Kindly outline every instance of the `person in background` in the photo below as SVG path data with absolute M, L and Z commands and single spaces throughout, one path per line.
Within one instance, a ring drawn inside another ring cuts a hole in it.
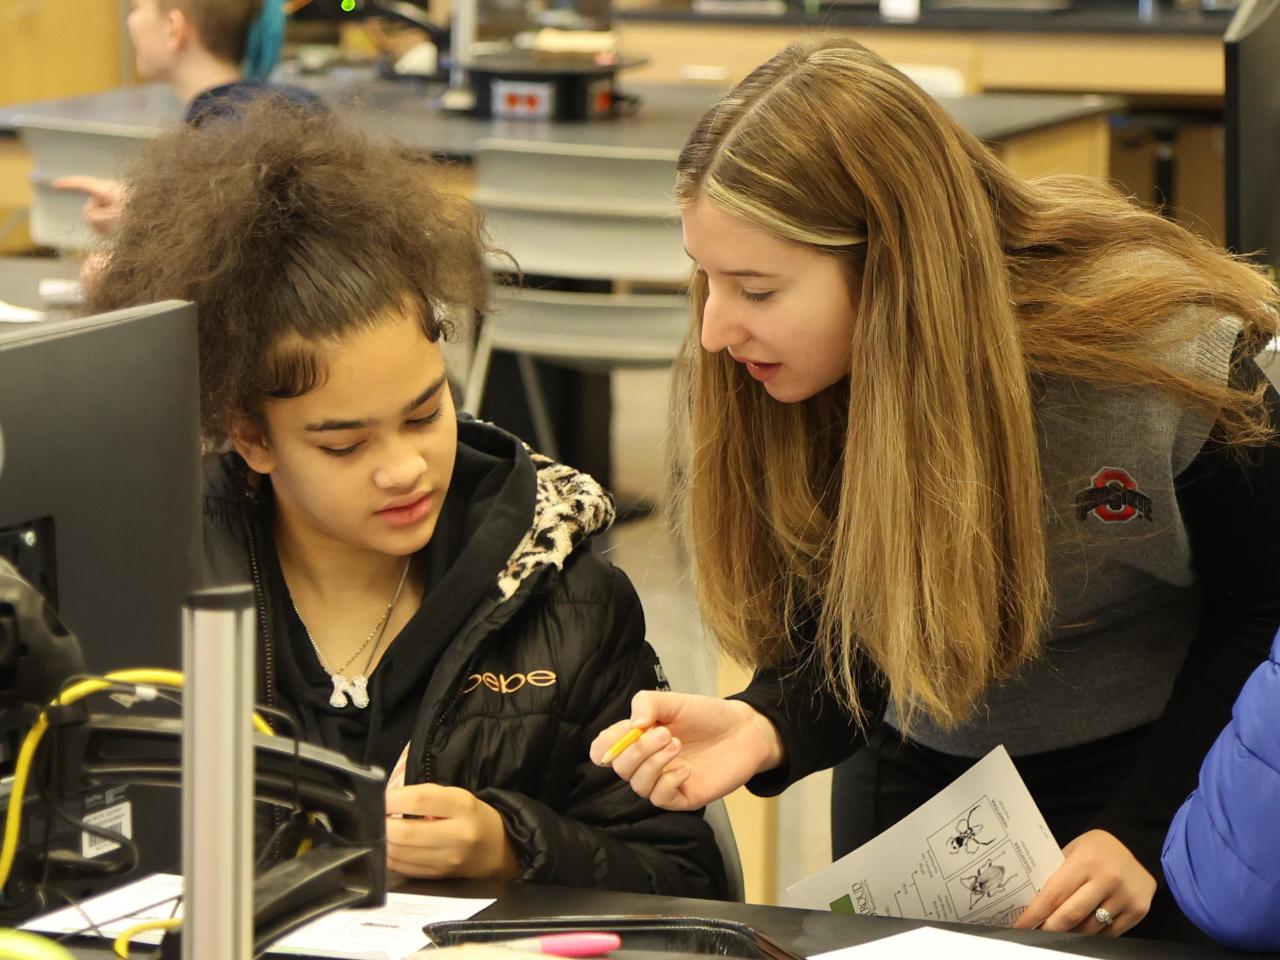
M 689 533 L 704 619 L 731 656 L 758 667 L 749 690 L 730 700 L 665 693 L 638 694 L 629 720 L 603 731 L 591 748 L 596 760 L 629 728 L 647 731 L 610 763 L 640 794 L 669 809 L 696 808 L 744 784 L 766 795 L 833 764 L 833 855 L 857 848 L 919 806 L 998 745 L 1005 745 L 1064 851 L 1065 860 L 1017 919 L 1017 926 L 1110 935 L 1199 937 L 1160 884 L 1160 850 L 1171 821 L 1246 677 L 1265 656 L 1280 619 L 1280 452 L 1274 429 L 1279 400 L 1251 358 L 1275 335 L 1280 292 L 1262 271 L 1085 177 L 1019 178 L 902 73 L 854 41 L 832 37 L 790 46 L 728 92 L 699 122 L 678 159 L 676 188 L 686 247 L 696 264 L 691 332 L 672 398 L 677 431 L 676 492 Z
M 593 731 L 626 715 L 632 694 L 664 685 L 637 596 L 627 576 L 592 550 L 592 538 L 612 523 L 613 501 L 593 478 L 528 451 L 513 435 L 456 414 L 440 346 L 452 310 L 482 308 L 488 280 L 479 214 L 468 201 L 433 188 L 432 168 L 393 146 L 374 146 L 324 113 L 265 97 L 245 107 L 235 124 L 180 131 L 153 143 L 132 182 L 132 197 L 85 295 L 95 312 L 168 299 L 192 300 L 198 306 L 201 412 L 207 446 L 204 533 L 207 584 L 252 583 L 259 613 L 258 700 L 294 713 L 303 738 L 393 774 L 386 794 L 388 867 L 415 877 L 517 878 L 573 886 L 699 897 L 723 896 L 727 879 L 713 832 L 699 812 L 661 811 L 586 756 Z
M 433 77 L 439 74 L 439 49 L 432 37 L 425 29 L 398 21 L 379 18 L 370 18 L 364 22 L 364 31 L 371 44 L 383 56 L 385 65 L 381 68 L 396 76 L 419 77 Z
M 1278 633 L 1269 658 L 1254 671 L 1233 707 L 1233 718 L 1219 736 L 1201 766 L 1198 788 L 1176 813 L 1163 850 L 1162 864 L 1171 892 L 1186 915 L 1214 940 L 1235 949 L 1280 952 L 1280 692 L 1280 637 Z
M 301 103 L 318 103 L 316 96 L 300 88 L 265 83 L 277 61 L 283 38 L 285 16 L 282 0 L 133 0 L 126 24 L 135 52 L 136 71 L 144 81 L 165 83 L 184 106 L 184 123 L 195 125 L 232 115 L 240 106 L 268 91 Z M 55 179 L 53 187 L 88 194 L 82 217 L 95 233 L 105 238 L 115 229 L 128 196 L 124 182 L 107 178 L 75 175 Z

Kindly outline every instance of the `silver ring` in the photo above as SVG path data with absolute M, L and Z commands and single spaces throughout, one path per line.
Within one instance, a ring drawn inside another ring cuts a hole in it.
M 1094 917 L 1098 922 L 1104 926 L 1108 926 L 1112 925 L 1114 921 L 1114 917 L 1105 907 L 1099 906 L 1094 913 Z

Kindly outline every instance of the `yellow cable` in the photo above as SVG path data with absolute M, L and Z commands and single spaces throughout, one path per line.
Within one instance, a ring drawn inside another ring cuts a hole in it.
M 75 960 L 74 956 L 65 948 L 56 942 L 35 934 L 11 929 L 2 929 L 0 933 L 0 957 L 4 960 Z
M 129 945 L 132 938 L 138 934 L 149 930 L 158 929 L 167 931 L 177 929 L 181 924 L 181 918 L 166 918 L 143 921 L 126 928 L 113 942 L 113 951 L 117 957 L 127 960 L 129 953 Z
M 0 847 L 0 891 L 7 882 L 16 855 L 25 789 L 37 748 L 48 727 L 47 713 L 43 710 L 24 739 L 17 758 L 5 822 L 3 843 Z M 104 677 L 79 681 L 50 702 L 50 707 L 72 704 L 92 694 L 109 688 L 118 683 L 137 684 L 152 684 L 176 687 L 183 687 L 183 675 L 180 671 L 152 668 L 139 668 L 109 672 Z M 274 733 L 269 724 L 255 711 L 253 715 L 253 729 L 268 736 Z

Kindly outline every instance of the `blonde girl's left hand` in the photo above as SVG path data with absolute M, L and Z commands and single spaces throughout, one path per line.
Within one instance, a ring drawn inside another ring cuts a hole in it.
M 1103 830 L 1090 830 L 1063 847 L 1065 860 L 1061 867 L 1051 876 L 1014 925 L 1018 929 L 1039 928 L 1048 931 L 1120 936 L 1147 916 L 1158 882 L 1115 836 Z M 1098 921 L 1096 914 L 1100 907 L 1113 919 L 1109 925 Z
M 500 813 L 465 789 L 434 784 L 415 784 L 386 790 L 386 832 L 388 868 L 406 876 L 420 878 L 442 878 L 446 877 L 511 879 L 519 876 L 520 868 Z

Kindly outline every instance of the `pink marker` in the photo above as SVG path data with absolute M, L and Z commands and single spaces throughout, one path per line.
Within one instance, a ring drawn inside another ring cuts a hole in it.
M 583 958 L 601 956 L 621 947 L 621 939 L 616 933 L 592 932 L 571 932 L 559 934 L 554 934 L 496 942 L 491 945 L 508 949 L 540 953 L 550 956 L 566 958 Z

